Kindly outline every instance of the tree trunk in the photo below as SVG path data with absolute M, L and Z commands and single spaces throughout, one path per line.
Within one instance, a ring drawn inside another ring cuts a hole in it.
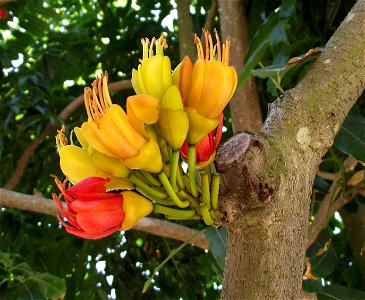
M 193 26 L 190 14 L 190 0 L 176 0 L 178 17 L 179 39 L 179 43 L 180 59 L 182 60 L 186 55 L 190 55 L 188 56 L 193 59 L 195 56 L 196 51 L 195 50 L 195 46 L 193 42 L 194 41 Z
M 232 41 L 231 57 L 230 61 L 234 66 L 237 72 L 240 73 L 244 66 L 243 65 L 244 58 L 249 48 L 249 36 L 247 19 L 245 10 L 243 0 L 235 1 L 219 0 L 219 11 L 222 36 L 225 40 L 229 35 Z M 230 109 L 232 117 L 232 121 L 233 131 L 236 132 L 247 130 L 257 133 L 262 125 L 262 118 L 258 95 L 256 87 L 255 78 L 251 77 L 245 83 L 238 87 L 233 98 L 230 102 Z
M 304 258 L 306 250 L 311 190 L 315 174 L 322 157 L 331 145 L 346 115 L 364 89 L 365 83 L 365 59 L 364 19 L 365 0 L 357 2 L 352 10 L 327 44 L 324 51 L 298 85 L 269 106 L 268 117 L 259 134 L 239 133 L 219 148 L 217 159 L 217 167 L 222 179 L 220 199 L 220 209 L 228 230 L 227 254 L 222 299 L 298 299 L 300 296 Z

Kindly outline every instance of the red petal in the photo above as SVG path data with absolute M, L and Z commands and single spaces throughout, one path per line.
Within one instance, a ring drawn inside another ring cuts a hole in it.
M 79 194 L 86 193 L 105 193 L 106 191 L 105 184 L 111 180 L 109 178 L 103 179 L 105 178 L 95 177 L 91 177 L 83 180 L 79 182 L 75 185 L 71 187 L 67 190 L 67 193 L 71 194 L 75 193 Z
M 82 238 L 89 239 L 97 239 L 105 237 L 112 234 L 113 233 L 120 229 L 120 226 L 116 226 L 116 227 L 111 228 L 102 232 L 88 232 L 72 228 L 71 227 L 67 228 L 66 227 L 66 231 L 72 234 Z
M 76 219 L 79 226 L 84 230 L 88 232 L 99 232 L 107 230 L 113 227 L 117 226 L 121 227 L 121 225 L 124 219 L 124 214 L 121 208 L 119 211 L 114 210 L 106 211 L 81 211 L 76 215 Z
M 197 163 L 207 161 L 212 153 L 212 149 L 211 145 L 212 143 L 212 139 L 210 135 L 209 134 L 201 140 L 195 147 L 196 147 L 196 159 Z
M 108 193 L 105 192 L 101 193 L 74 193 L 73 196 L 75 198 L 73 201 L 77 200 L 80 201 L 89 201 L 100 200 L 115 199 L 121 197 L 121 195 L 113 193 Z
M 118 211 L 118 210 L 122 211 L 123 199 L 121 195 L 117 195 L 119 196 L 118 198 L 108 199 L 103 199 L 91 201 L 81 201 L 77 200 L 72 203 L 72 209 L 78 212 L 82 211 L 101 211 L 105 210 L 107 211 L 114 210 Z

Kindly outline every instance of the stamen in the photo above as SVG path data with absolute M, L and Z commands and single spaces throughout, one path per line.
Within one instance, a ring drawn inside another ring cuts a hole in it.
M 93 86 L 92 97 L 92 103 L 91 101 L 92 107 L 92 115 L 94 122 L 98 124 L 99 123 L 100 115 L 98 108 L 98 97 L 97 97 L 95 85 L 96 85 L 96 80 L 95 80 L 92 85 Z M 100 107 L 100 104 L 99 105 Z
M 209 45 L 208 32 L 207 30 L 203 30 L 203 31 L 205 38 L 205 60 L 209 60 Z
M 92 118 L 92 113 L 90 109 L 91 105 L 90 107 L 91 98 L 90 100 L 91 94 L 91 89 L 87 87 L 85 88 L 84 89 L 84 99 L 85 107 L 87 112 L 88 118 Z
M 211 34 L 208 31 L 209 45 L 210 43 L 209 48 L 210 55 L 209 59 L 211 60 L 214 59 L 214 56 L 213 43 Z
M 195 33 L 194 38 L 194 43 L 196 44 L 197 48 L 198 59 L 204 59 L 204 53 L 201 41 L 200 40 Z
M 56 144 L 58 149 L 62 148 L 64 146 L 68 145 L 68 141 L 65 135 L 64 136 L 65 129 L 64 125 L 62 125 L 61 130 L 57 130 L 57 134 L 55 138 L 56 138 Z
M 214 29 L 215 37 L 216 37 L 217 45 L 216 43 L 217 47 L 218 61 L 222 61 L 221 50 L 221 46 L 220 39 L 218 33 L 216 29 Z
M 109 108 L 112 104 L 112 102 L 110 96 L 108 86 L 108 74 L 106 71 L 103 78 L 103 93 L 105 105 L 106 108 Z
M 143 39 L 141 39 L 142 47 L 143 47 L 143 51 L 142 60 L 144 60 L 148 58 L 148 51 L 149 39 L 147 38 Z
M 223 47 L 222 58 L 222 62 L 224 65 L 224 62 L 226 54 L 226 45 L 224 42 Z
M 162 36 L 157 40 L 156 45 L 156 55 L 163 55 L 163 50 L 167 48 L 168 48 L 168 46 L 164 37 Z
M 151 41 L 151 43 L 149 49 L 149 58 L 153 57 L 154 56 L 153 47 L 156 43 L 156 39 L 153 37 Z
M 228 36 L 226 40 L 226 43 L 225 52 L 223 56 L 222 62 L 226 65 L 229 65 L 230 56 L 231 40 L 230 36 Z
M 99 104 L 98 106 L 101 112 L 105 112 L 105 107 L 103 95 L 102 88 L 101 83 L 102 85 L 102 80 L 103 76 L 101 75 L 102 76 L 97 78 L 97 82 L 98 86 L 97 85 L 98 91 L 99 100 L 98 103 Z

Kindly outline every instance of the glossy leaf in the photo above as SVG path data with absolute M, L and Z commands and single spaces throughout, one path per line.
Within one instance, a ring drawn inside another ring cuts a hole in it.
M 318 300 L 358 300 L 365 299 L 365 292 L 357 289 L 354 289 L 335 284 L 336 285 L 326 286 L 324 287 L 322 292 L 318 294 L 317 295 Z
M 351 155 L 359 160 L 365 161 L 365 117 L 359 116 L 349 115 L 345 120 L 340 129 L 335 139 L 334 143 L 337 148 L 342 152 Z
M 215 260 L 215 261 L 222 272 L 224 270 L 226 253 L 227 233 L 226 228 L 224 227 L 218 228 L 220 229 L 214 227 L 210 227 L 206 229 L 206 235 L 208 239 L 210 250 Z

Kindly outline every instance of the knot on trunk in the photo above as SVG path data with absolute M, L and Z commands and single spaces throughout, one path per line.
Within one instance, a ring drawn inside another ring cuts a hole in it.
M 243 213 L 252 210 L 264 207 L 271 199 L 275 192 L 275 184 L 271 178 L 269 172 L 265 172 L 270 165 L 270 161 L 266 156 L 265 152 L 267 141 L 248 132 L 241 132 L 234 136 L 221 146 L 219 147 L 217 157 L 215 164 L 218 171 L 221 175 L 221 179 L 219 205 L 219 212 L 223 215 L 222 222 L 225 224 L 229 224 L 239 217 Z

